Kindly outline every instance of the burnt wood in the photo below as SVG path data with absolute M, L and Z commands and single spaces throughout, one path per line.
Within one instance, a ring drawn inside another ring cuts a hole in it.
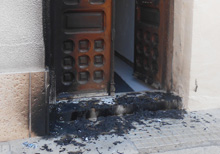
M 52 41 L 51 46 L 54 56 L 53 62 L 56 76 L 56 88 L 57 94 L 64 93 L 75 93 L 79 94 L 82 93 L 101 92 L 105 93 L 109 92 L 111 79 L 111 52 L 112 30 L 111 32 L 112 24 L 112 0 L 103 1 L 105 0 L 52 0 L 51 6 L 52 32 Z
M 166 72 L 166 62 L 168 41 L 168 35 L 170 16 L 170 5 L 169 0 L 136 0 L 136 8 L 135 31 L 135 44 L 134 75 L 138 78 L 150 85 L 154 85 L 156 88 L 160 89 L 164 84 L 164 80 Z

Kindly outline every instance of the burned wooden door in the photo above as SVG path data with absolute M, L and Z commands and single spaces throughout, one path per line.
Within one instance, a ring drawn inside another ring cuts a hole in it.
M 52 43 L 54 55 L 54 65 L 56 77 L 56 85 L 57 93 L 79 93 L 102 92 L 107 93 L 109 89 L 111 70 L 110 66 L 111 62 L 111 40 L 112 0 L 52 0 L 52 35 L 53 43 Z
M 166 52 L 165 53 L 166 48 L 169 18 L 169 0 L 136 0 L 136 9 L 135 32 L 135 58 L 134 75 L 141 80 L 151 85 L 154 83 L 156 84 L 159 89 L 162 81 L 164 71 Z

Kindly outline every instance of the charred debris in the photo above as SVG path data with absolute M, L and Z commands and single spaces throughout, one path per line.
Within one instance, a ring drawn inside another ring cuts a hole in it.
M 50 131 L 51 135 L 56 136 L 70 134 L 76 138 L 80 138 L 85 141 L 96 139 L 101 135 L 115 135 L 122 136 L 127 133 L 131 130 L 136 128 L 134 122 L 139 124 L 146 125 L 143 121 L 145 120 L 152 119 L 170 118 L 175 119 L 182 119 L 186 112 L 182 110 L 182 101 L 180 97 L 170 93 L 158 92 L 145 92 L 141 93 L 129 93 L 121 95 L 117 95 L 109 99 L 109 98 L 105 100 L 96 98 L 90 99 L 83 99 L 77 102 L 74 100 L 60 101 L 56 104 L 50 105 Z M 77 143 L 72 143 L 71 137 L 67 137 L 60 141 L 55 142 L 58 144 L 72 144 L 77 145 Z M 163 125 L 171 125 L 168 123 L 160 123 Z

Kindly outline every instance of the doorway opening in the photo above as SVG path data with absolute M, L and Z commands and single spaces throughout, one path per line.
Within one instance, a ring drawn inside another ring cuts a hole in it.
M 134 71 L 135 41 L 135 1 L 133 0 L 116 0 L 115 3 L 115 38 L 114 42 L 115 46 L 114 55 L 114 69 L 115 91 L 116 93 L 127 92 L 131 92 L 150 91 L 154 89 L 142 81 L 133 76 Z
M 167 62 L 168 57 L 173 54 L 170 52 L 168 52 L 168 46 L 171 41 L 169 39 L 171 34 L 169 30 L 171 22 L 170 21 L 170 14 L 172 1 L 164 0 L 115 0 L 115 17 L 114 21 L 115 23 L 114 56 L 114 68 L 115 74 L 116 92 L 128 92 L 133 91 L 137 92 L 142 91 L 149 91 L 157 89 L 158 90 L 164 89 L 166 80 L 168 63 Z

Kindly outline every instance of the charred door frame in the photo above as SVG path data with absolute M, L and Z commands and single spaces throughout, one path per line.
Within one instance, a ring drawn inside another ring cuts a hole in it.
M 160 42 L 162 42 L 162 47 L 164 48 L 163 52 L 159 58 L 159 59 L 161 63 L 159 66 L 158 72 L 156 76 L 155 75 L 154 80 L 150 86 L 159 90 L 164 90 L 171 91 L 172 89 L 172 67 L 173 47 L 173 41 L 174 35 L 173 37 L 174 27 L 174 0 L 142 0 L 146 3 L 150 5 L 153 3 L 158 3 L 156 2 L 160 1 L 160 3 L 163 3 L 164 7 L 162 8 L 163 14 L 160 13 L 160 17 L 162 22 L 160 23 L 162 27 L 162 32 L 163 34 L 160 39 Z M 135 3 L 135 30 L 134 28 L 135 33 L 134 38 L 134 43 L 136 47 L 136 34 L 137 36 L 136 30 L 137 24 L 136 26 L 137 18 L 137 11 L 136 7 L 137 7 Z M 134 73 L 135 76 L 141 80 L 146 79 L 145 75 L 143 78 L 139 76 Z M 136 59 L 135 48 L 134 51 L 134 61 L 137 60 Z M 135 0 L 137 4 L 139 0 Z M 135 61 L 134 66 L 136 64 Z
M 172 69 L 173 53 L 173 49 L 174 31 L 174 0 L 168 0 L 169 3 L 167 8 L 168 10 L 166 15 L 168 20 L 166 21 L 164 41 L 164 46 L 165 50 L 164 55 L 162 73 L 162 81 L 161 83 L 162 89 L 167 90 L 167 92 L 173 91 L 174 90 L 173 87 Z M 167 0 L 163 0 L 166 1 L 168 1 Z
M 50 79 L 49 84 L 50 82 L 50 98 L 52 99 L 56 98 L 56 88 L 55 90 L 56 84 L 55 75 L 54 56 L 53 49 L 52 44 L 51 46 L 53 36 L 52 34 L 51 27 L 53 23 L 51 16 L 51 12 L 53 11 L 53 8 L 51 8 L 51 4 L 54 0 L 44 0 L 42 1 L 43 9 L 43 29 L 45 48 L 45 65 L 46 69 L 49 69 Z M 173 37 L 174 29 L 174 0 L 169 0 L 169 5 L 167 17 L 168 19 L 166 23 L 166 27 L 167 31 L 166 31 L 164 39 L 165 43 L 165 50 L 163 63 L 162 84 L 162 88 L 168 90 L 168 91 L 172 91 L 172 69 L 173 47 L 173 41 L 174 35 Z M 111 55 L 111 77 L 109 85 L 109 95 L 113 95 L 115 94 L 114 71 L 114 49 L 115 43 L 114 45 L 115 33 L 115 1 L 117 0 L 112 0 L 113 5 L 112 10 L 112 24 Z M 49 100 L 50 103 L 53 100 Z M 151 1 L 153 0 L 148 0 Z

